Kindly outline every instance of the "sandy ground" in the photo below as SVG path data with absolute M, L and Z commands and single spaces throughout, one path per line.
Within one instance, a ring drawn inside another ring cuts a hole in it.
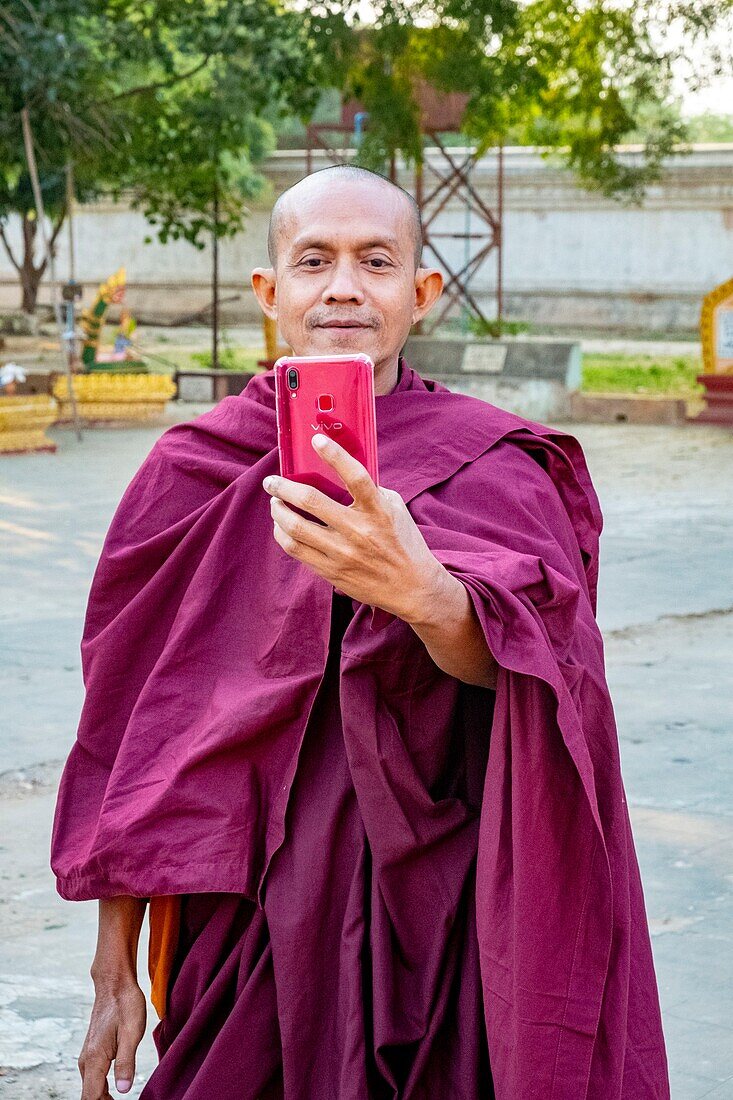
M 618 718 L 623 766 L 646 893 L 662 999 L 675 1100 L 733 1099 L 733 843 L 733 736 L 730 710 L 733 682 L 733 439 L 726 431 L 702 427 L 650 428 L 621 426 L 574 426 L 586 450 L 605 513 L 599 618 L 605 635 L 609 678 Z M 0 652 L 5 737 L 0 744 L 0 883 L 0 1097 L 70 1100 L 80 1095 L 76 1061 L 85 1033 L 93 991 L 88 972 L 95 944 L 96 903 L 67 903 L 58 898 L 48 863 L 50 829 L 59 772 L 73 740 L 82 699 L 79 647 L 87 591 L 106 527 L 122 491 L 164 426 L 89 431 L 80 445 L 70 431 L 56 430 L 58 453 L 5 458 L 0 465 L 0 529 L 5 547 Z M 139 1050 L 137 1095 L 156 1058 L 149 1032 Z M 197 410 L 189 406 L 168 413 L 168 421 L 191 418 Z M 142 940 L 139 966 L 144 989 L 146 941 Z M 150 1009 L 149 1031 L 157 1020 Z

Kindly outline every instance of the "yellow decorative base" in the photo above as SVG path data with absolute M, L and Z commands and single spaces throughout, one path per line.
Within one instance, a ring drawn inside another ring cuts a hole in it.
M 45 430 L 56 421 L 58 416 L 56 402 L 48 395 L 15 395 L 13 396 L 0 396 L 0 454 L 16 454 L 40 451 L 56 451 L 56 444 L 45 436 Z
M 171 378 L 167 375 L 150 374 L 93 374 L 73 376 L 73 383 L 79 416 L 86 421 L 147 421 L 162 413 L 168 400 L 174 396 L 176 388 Z M 52 392 L 59 404 L 59 419 L 65 421 L 72 419 L 72 412 L 67 376 L 59 376 L 53 383 Z

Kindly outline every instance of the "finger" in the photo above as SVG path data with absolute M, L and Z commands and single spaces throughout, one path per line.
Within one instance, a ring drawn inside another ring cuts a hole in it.
M 335 471 L 351 494 L 356 504 L 366 508 L 373 508 L 378 505 L 379 499 L 378 488 L 363 464 L 335 441 L 317 432 L 311 440 L 317 452 Z
M 333 527 L 338 527 L 343 518 L 343 506 L 313 486 L 294 481 L 280 476 L 272 475 L 263 480 L 263 486 L 270 495 L 285 500 L 310 513 Z
M 334 532 L 319 524 L 308 520 L 294 512 L 284 501 L 276 497 L 272 497 L 270 502 L 272 519 L 289 535 L 297 542 L 326 553 L 332 543 Z
M 111 1100 L 107 1082 L 107 1075 L 111 1062 L 107 1056 L 87 1055 L 84 1065 L 81 1100 Z
M 135 1077 L 135 1063 L 136 1043 L 133 1036 L 121 1031 L 118 1037 L 118 1046 L 114 1064 L 114 1072 L 116 1088 L 121 1093 L 129 1092 Z
M 332 571 L 332 564 L 329 558 L 318 550 L 300 543 L 295 540 L 276 523 L 273 530 L 274 538 L 287 554 L 311 567 L 323 577 L 330 580 L 330 575 Z

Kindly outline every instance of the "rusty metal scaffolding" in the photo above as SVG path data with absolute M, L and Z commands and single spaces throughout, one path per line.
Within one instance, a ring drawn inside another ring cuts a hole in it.
M 446 145 L 442 135 L 457 130 L 456 118 L 460 116 L 463 97 L 455 96 L 455 104 L 445 97 L 436 102 L 429 89 L 421 89 L 423 135 L 433 150 L 423 159 L 423 166 L 415 168 L 413 193 L 420 208 L 423 227 L 424 248 L 432 251 L 445 276 L 444 294 L 438 312 L 415 327 L 415 331 L 428 335 L 440 324 L 453 306 L 466 310 L 485 323 L 489 322 L 470 287 L 470 282 L 491 253 L 496 254 L 496 318 L 500 323 L 503 313 L 503 276 L 502 231 L 504 195 L 504 163 L 503 146 L 497 149 L 497 207 L 493 211 L 480 196 L 472 178 L 472 170 L 479 159 L 475 149 L 456 149 Z M 306 165 L 308 174 L 313 171 L 313 151 L 322 150 L 335 165 L 353 160 L 352 140 L 359 104 L 344 105 L 340 123 L 312 124 L 307 127 Z M 436 220 L 450 202 L 459 202 L 472 222 L 473 229 L 460 231 L 437 230 Z M 444 239 L 465 243 L 463 262 L 456 262 L 437 241 Z M 396 164 L 393 156 L 390 167 L 390 178 L 396 183 Z
M 503 147 L 498 149 L 497 206 L 494 212 L 481 198 L 472 180 L 471 171 L 478 157 L 475 150 L 457 151 L 445 145 L 437 131 L 428 131 L 427 136 L 441 155 L 436 165 L 434 157 L 425 157 L 423 164 L 437 181 L 429 180 L 426 188 L 423 168 L 417 167 L 415 174 L 415 196 L 421 211 L 425 247 L 430 248 L 446 275 L 443 297 L 438 301 L 439 309 L 430 317 L 428 330 L 423 322 L 421 332 L 432 332 L 445 318 L 454 304 L 469 310 L 476 318 L 489 323 L 470 286 L 470 282 L 489 255 L 495 251 L 497 263 L 496 298 L 496 318 L 501 321 L 503 308 L 502 235 L 503 195 Z M 451 200 L 461 202 L 472 218 L 474 229 L 460 231 L 436 230 L 435 221 Z M 443 247 L 436 244 L 439 239 L 465 243 L 463 263 L 451 261 Z M 465 254 L 471 250 L 471 242 L 477 243 L 467 260 Z

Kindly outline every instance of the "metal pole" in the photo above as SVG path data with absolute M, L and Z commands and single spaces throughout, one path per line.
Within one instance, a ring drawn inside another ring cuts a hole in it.
M 422 222 L 423 194 L 423 170 L 422 163 L 416 163 L 415 168 L 415 182 L 414 186 L 415 194 L 415 200 L 420 211 Z M 413 327 L 415 335 L 423 335 L 423 321 L 419 320 Z
M 73 169 L 73 164 L 70 160 L 66 166 L 66 213 L 68 228 L 69 267 L 69 284 L 75 284 L 75 250 L 74 227 L 74 209 L 75 203 Z M 76 298 L 72 296 L 67 302 L 66 336 L 67 354 L 72 372 L 76 369 L 78 362 L 76 332 Z
M 75 247 L 73 222 L 74 212 L 74 195 L 73 164 L 69 161 L 66 166 L 66 204 L 68 228 L 69 262 L 69 277 L 71 282 L 75 282 Z
M 471 198 L 470 189 L 466 188 L 466 196 L 464 220 L 464 268 L 468 273 L 464 285 L 467 292 L 470 278 L 470 271 L 469 273 L 471 245 L 470 243 L 471 221 Z M 461 326 L 464 337 L 469 328 L 469 320 L 470 310 L 468 304 L 464 301 L 462 312 L 462 322 Z M 470 180 L 470 174 L 471 168 L 469 167 L 466 179 Z
M 215 175 L 213 209 L 212 265 L 212 282 L 213 304 L 212 327 L 212 370 L 218 370 L 219 364 L 218 346 L 219 340 L 219 247 L 218 238 L 219 208 L 218 176 Z
M 497 208 L 498 228 L 497 273 L 497 319 L 499 323 L 499 330 L 501 333 L 501 325 L 503 318 L 503 249 L 504 207 L 504 147 L 502 143 L 498 150 Z
M 47 229 L 42 195 L 35 157 L 28 107 L 21 109 L 21 117 L 24 145 L 39 226 L 40 228 L 51 277 L 54 310 L 62 348 L 64 341 L 64 321 L 58 295 L 58 286 L 56 278 L 54 251 L 51 244 Z M 72 414 L 78 441 L 82 441 L 82 436 L 69 358 L 64 356 Z

